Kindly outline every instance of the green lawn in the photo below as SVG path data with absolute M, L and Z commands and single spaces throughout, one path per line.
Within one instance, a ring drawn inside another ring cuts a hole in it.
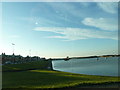
M 118 78 L 116 77 L 99 76 L 90 75 L 76 74 L 64 72 L 55 71 L 43 70 L 28 70 L 30 71 L 16 72 L 3 72 L 3 80 L 2 85 L 3 83 L 3 88 L 57 88 L 73 86 L 81 84 L 81 85 L 83 84 L 92 83 L 92 84 L 108 82 L 118 82 Z
M 21 70 L 35 69 L 47 69 L 48 67 L 51 63 L 51 61 L 44 61 L 40 60 L 42 61 L 36 61 L 30 62 L 19 64 L 11 64 L 3 65 L 2 67 L 2 71 L 8 71 Z
M 99 76 L 91 75 L 77 74 L 65 72 L 56 71 L 48 70 L 47 71 L 46 67 L 49 63 L 46 61 L 34 62 L 22 64 L 11 65 L 7 65 L 3 66 L 3 70 L 5 71 L 12 70 L 8 72 L 3 72 L 2 75 L 2 79 L 3 79 L 2 83 L 2 87 L 5 88 L 55 88 L 70 87 L 79 85 L 94 84 L 103 83 L 108 82 L 106 83 L 114 82 L 118 82 L 118 77 Z M 20 70 L 25 70 L 27 71 L 14 71 L 19 69 Z M 28 70 L 29 69 L 33 69 L 31 68 L 36 69 L 40 69 L 38 70 Z

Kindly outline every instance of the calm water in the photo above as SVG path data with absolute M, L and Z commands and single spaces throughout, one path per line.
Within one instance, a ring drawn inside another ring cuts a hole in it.
M 102 57 L 101 58 L 100 57 L 98 61 L 96 58 L 82 59 L 71 59 L 67 61 L 61 60 L 52 61 L 54 71 L 55 70 L 63 71 L 68 72 L 77 73 L 84 74 L 93 75 L 97 75 L 112 76 L 118 76 L 118 57 L 110 57 L 106 59 L 107 58 Z

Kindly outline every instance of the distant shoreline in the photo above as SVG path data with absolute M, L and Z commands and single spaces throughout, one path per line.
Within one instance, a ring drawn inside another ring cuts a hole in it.
M 100 56 L 92 56 L 80 57 L 69 57 L 69 59 L 82 59 L 91 58 L 95 58 L 106 57 L 104 58 L 111 57 L 120 57 L 120 55 L 102 55 Z M 66 58 L 49 58 L 51 59 L 46 59 L 49 60 L 66 60 Z

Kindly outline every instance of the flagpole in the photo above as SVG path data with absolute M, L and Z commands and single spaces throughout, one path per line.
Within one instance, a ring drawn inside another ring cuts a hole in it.
M 13 55 L 14 53 L 14 45 L 16 44 L 12 43 L 13 49 Z

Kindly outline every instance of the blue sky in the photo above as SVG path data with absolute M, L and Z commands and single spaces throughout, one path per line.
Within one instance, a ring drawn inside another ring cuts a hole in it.
M 118 50 L 118 21 L 117 23 L 118 15 L 118 8 L 117 3 L 109 2 L 7 2 L 2 4 L 2 29 L 3 27 L 2 34 L 3 46 L 1 50 L 1 52 L 5 52 L 7 54 L 12 54 L 13 46 L 11 43 L 14 43 L 14 49 L 15 54 L 19 54 L 24 56 L 29 55 L 30 55 L 31 52 L 31 56 L 37 55 L 37 56 L 49 58 L 50 57 L 62 57 L 71 56 L 69 57 L 78 56 L 100 55 L 107 54 L 117 54 Z

